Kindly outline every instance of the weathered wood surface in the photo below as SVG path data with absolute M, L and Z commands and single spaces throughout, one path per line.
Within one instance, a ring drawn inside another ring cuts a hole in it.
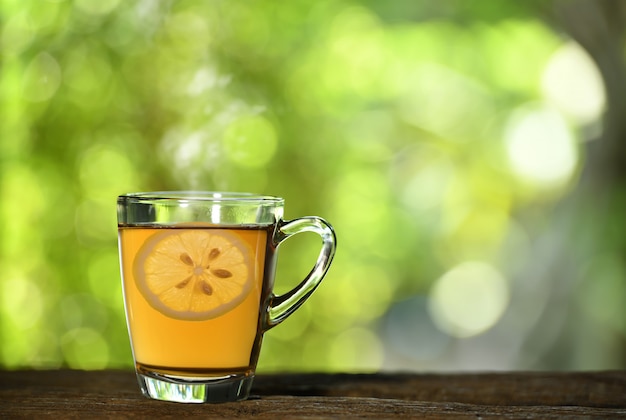
M 0 418 L 134 418 L 225 417 L 232 418 L 253 417 L 262 419 L 363 417 L 370 418 L 410 417 L 415 418 L 571 418 L 626 418 L 626 371 L 557 373 L 412 374 L 299 374 L 261 375 L 256 378 L 251 399 L 243 402 L 205 405 L 168 403 L 148 400 L 139 393 L 134 373 L 125 371 L 89 371 L 59 370 L 55 371 L 0 371 Z

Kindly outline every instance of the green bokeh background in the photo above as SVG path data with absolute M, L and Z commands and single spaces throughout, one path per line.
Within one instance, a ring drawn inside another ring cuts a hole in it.
M 285 197 L 287 218 L 318 214 L 333 223 L 340 241 L 336 259 L 324 283 L 301 310 L 265 336 L 259 371 L 491 370 L 504 369 L 626 369 L 626 198 L 624 193 L 626 85 L 624 36 L 626 9 L 619 1 L 389 1 L 345 0 L 293 1 L 3 0 L 0 4 L 0 365 L 5 368 L 67 366 L 80 369 L 131 368 L 132 361 L 124 316 L 118 264 L 115 197 L 123 192 L 184 189 L 249 191 Z M 283 245 L 279 261 L 278 293 L 294 286 L 308 271 L 317 254 L 318 240 L 304 235 Z

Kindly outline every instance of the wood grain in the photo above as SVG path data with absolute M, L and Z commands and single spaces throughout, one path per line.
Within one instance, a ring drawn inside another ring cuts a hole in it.
M 359 417 L 363 418 L 424 417 L 437 419 L 456 418 L 626 418 L 626 372 L 535 373 L 427 374 L 404 373 L 356 374 L 278 374 L 257 376 L 253 390 L 253 396 L 247 401 L 235 403 L 191 405 L 153 401 L 144 398 L 139 392 L 134 373 L 125 371 L 95 371 L 52 370 L 48 371 L 0 371 L 0 418 L 84 418 L 205 417 L 278 419 Z

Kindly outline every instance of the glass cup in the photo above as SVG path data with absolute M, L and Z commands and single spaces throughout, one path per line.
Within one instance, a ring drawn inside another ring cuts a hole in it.
M 117 202 L 120 261 L 127 323 L 138 382 L 144 395 L 154 399 L 188 403 L 221 402 L 244 400 L 249 396 L 264 333 L 280 323 L 298 308 L 313 292 L 326 274 L 334 255 L 336 240 L 332 227 L 320 217 L 304 217 L 289 221 L 283 221 L 283 198 L 245 193 L 184 191 L 133 193 L 119 196 Z M 315 232 L 322 238 L 321 252 L 312 270 L 301 283 L 285 294 L 275 296 L 273 288 L 278 246 L 286 239 L 298 233 Z

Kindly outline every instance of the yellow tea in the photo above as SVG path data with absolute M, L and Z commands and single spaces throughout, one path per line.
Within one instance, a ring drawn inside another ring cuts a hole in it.
M 262 336 L 257 333 L 263 315 L 260 311 L 267 296 L 266 290 L 272 285 L 264 285 L 264 273 L 266 269 L 273 274 L 273 249 L 267 246 L 270 228 L 264 226 L 228 228 L 202 225 L 154 226 L 119 226 L 119 236 L 127 320 L 138 371 L 149 371 L 171 376 L 220 376 L 238 373 L 245 374 L 254 370 Z

